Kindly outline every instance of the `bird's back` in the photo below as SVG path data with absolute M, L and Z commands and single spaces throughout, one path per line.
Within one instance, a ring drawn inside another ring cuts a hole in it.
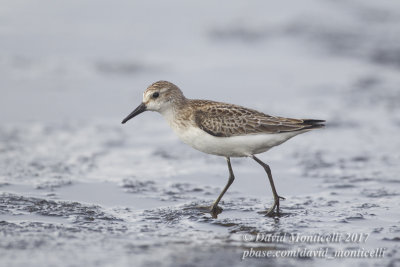
M 218 137 L 228 137 L 257 134 L 274 134 L 288 132 L 308 130 L 324 127 L 323 120 L 303 119 L 298 119 L 279 117 L 268 115 L 258 111 L 240 106 L 219 102 L 204 100 L 189 100 L 189 104 L 193 109 L 193 119 L 198 127 L 209 134 Z

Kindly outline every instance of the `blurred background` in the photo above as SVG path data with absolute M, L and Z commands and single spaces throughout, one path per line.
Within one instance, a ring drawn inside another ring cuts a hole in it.
M 315 94 L 325 96 L 341 90 L 348 95 L 358 84 L 365 89 L 364 83 L 371 84 L 386 81 L 386 76 L 397 76 L 400 65 L 398 40 L 399 28 L 397 17 L 397 4 L 392 1 L 307 1 L 301 4 L 294 4 L 289 1 L 274 2 L 270 1 L 224 1 L 217 5 L 210 2 L 188 3 L 184 1 L 153 1 L 146 3 L 135 1 L 69 1 L 65 4 L 52 1 L 3 1 L 1 11 L 1 54 L 0 63 L 2 96 L 0 102 L 2 122 L 86 120 L 100 118 L 119 118 L 140 101 L 141 93 L 150 83 L 162 79 L 172 81 L 181 87 L 188 97 L 217 99 L 238 102 L 281 113 L 290 113 L 284 109 L 290 100 L 307 91 L 315 90 Z M 335 101 L 317 100 L 313 112 L 324 116 L 335 108 Z M 300 105 L 292 116 L 301 116 L 302 109 Z
M 370 242 L 361 245 L 367 249 L 388 248 L 385 259 L 346 259 L 323 262 L 330 265 L 398 264 L 400 214 L 397 207 L 399 193 L 400 61 L 400 3 L 393 1 L 352 0 L 260 1 L 122 1 L 0 1 L 0 63 L 0 254 L 3 266 L 44 266 L 84 264 L 89 266 L 162 265 L 205 265 L 214 266 L 250 264 L 264 266 L 267 259 L 240 260 L 244 249 L 256 246 L 266 250 L 299 248 L 299 244 L 260 244 L 243 242 L 242 235 L 261 232 L 276 233 L 321 233 L 359 231 L 371 234 Z M 179 86 L 187 97 L 223 101 L 254 108 L 272 115 L 328 120 L 327 129 L 300 136 L 261 156 L 272 168 L 279 194 L 288 198 L 282 204 L 284 217 L 272 219 L 257 214 L 273 202 L 264 172 L 248 159 L 234 159 L 233 166 L 237 178 L 221 204 L 224 211 L 218 219 L 211 219 L 199 206 L 210 205 L 227 181 L 227 170 L 224 159 L 194 151 L 180 142 L 159 114 L 145 113 L 123 126 L 120 121 L 139 104 L 145 87 L 158 80 L 168 80 Z M 286 266 L 304 264 L 300 259 L 274 259 L 271 263 Z M 328 244 L 329 250 L 359 248 L 360 244 Z M 309 259 L 306 266 L 321 265 L 319 259 Z M 305 244 L 308 249 L 319 249 L 321 244 Z

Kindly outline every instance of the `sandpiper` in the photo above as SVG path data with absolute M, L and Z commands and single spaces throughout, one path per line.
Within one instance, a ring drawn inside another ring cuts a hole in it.
M 274 183 L 270 167 L 254 155 L 267 151 L 273 147 L 278 145 L 299 134 L 315 129 L 324 127 L 324 120 L 286 118 L 273 116 L 237 105 L 205 100 L 195 100 L 186 98 L 178 87 L 172 83 L 165 81 L 159 81 L 152 84 L 144 91 L 142 103 L 123 120 L 122 124 L 145 111 L 155 111 L 161 113 L 175 132 L 183 142 L 202 152 L 225 157 L 228 165 L 229 175 L 228 182 L 209 210 L 214 218 L 223 210 L 217 205 L 233 182 L 235 177 L 232 169 L 230 157 L 250 157 L 263 167 L 268 176 L 274 198 L 274 202 L 271 208 L 267 210 L 267 215 L 273 215 L 276 207 L 276 214 L 279 214 L 279 201 L 284 198 L 278 195 Z

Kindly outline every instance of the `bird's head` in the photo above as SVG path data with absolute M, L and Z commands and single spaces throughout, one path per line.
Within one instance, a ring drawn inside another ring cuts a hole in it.
M 181 104 L 185 99 L 184 95 L 178 87 L 172 83 L 165 81 L 159 81 L 152 84 L 144 91 L 142 103 L 133 111 L 122 121 L 123 124 L 134 117 L 145 111 L 156 111 L 160 113 L 164 113 L 165 111 L 169 110 L 175 106 Z

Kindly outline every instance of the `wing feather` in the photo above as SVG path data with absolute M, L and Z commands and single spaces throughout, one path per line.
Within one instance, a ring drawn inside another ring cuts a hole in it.
M 197 126 L 206 132 L 214 136 L 221 137 L 227 137 L 262 133 L 271 134 L 317 128 L 323 127 L 322 121 L 318 120 L 311 120 L 295 119 L 271 116 L 254 110 L 239 106 L 216 102 L 209 101 L 205 102 L 201 102 L 197 100 L 196 106 L 196 110 L 194 114 L 194 119 Z

